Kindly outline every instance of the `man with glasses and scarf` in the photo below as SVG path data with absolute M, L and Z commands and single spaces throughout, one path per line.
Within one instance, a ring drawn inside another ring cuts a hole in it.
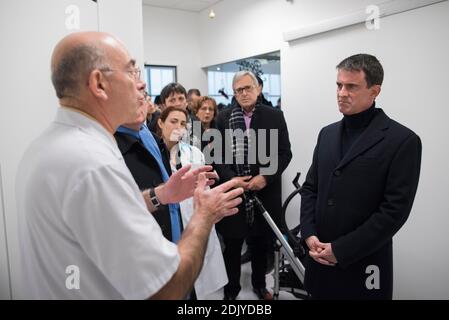
M 217 229 L 223 237 L 225 247 L 224 256 L 229 281 L 224 290 L 224 299 L 236 299 L 241 289 L 240 283 L 241 265 L 240 261 L 243 242 L 246 237 L 251 250 L 252 283 L 253 289 L 259 299 L 272 300 L 272 294 L 266 289 L 265 274 L 267 262 L 267 253 L 271 252 L 274 236 L 272 231 L 261 214 L 253 204 L 255 194 L 259 198 L 267 210 L 272 216 L 275 222 L 279 222 L 281 210 L 281 175 L 288 165 L 292 156 L 286 123 L 282 111 L 258 103 L 257 100 L 260 90 L 257 79 L 251 71 L 241 71 L 236 73 L 233 79 L 233 88 L 236 100 L 236 104 L 220 113 L 217 119 L 217 127 L 220 131 L 222 139 L 222 163 L 214 165 L 222 182 L 232 180 L 245 190 L 243 203 L 239 207 L 238 214 L 224 219 L 217 224 Z M 265 157 L 269 149 L 269 163 L 263 163 L 258 153 L 262 152 Z M 274 164 L 275 170 L 271 172 L 263 170 Z M 226 159 L 228 154 L 232 154 L 232 161 L 227 164 Z M 227 135 L 234 135 L 231 143 L 227 143 Z M 243 139 L 238 138 L 238 132 L 243 133 Z M 252 154 L 257 154 L 256 159 L 252 159 Z M 273 153 L 270 149 L 277 146 Z

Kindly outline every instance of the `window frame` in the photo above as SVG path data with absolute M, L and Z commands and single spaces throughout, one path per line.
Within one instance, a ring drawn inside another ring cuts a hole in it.
M 153 101 L 156 96 L 160 95 L 160 91 L 159 93 L 155 93 L 151 91 L 151 69 L 166 69 L 173 70 L 173 81 L 171 82 L 177 82 L 177 66 L 175 65 L 164 65 L 148 64 L 144 64 L 146 81 L 146 88 L 148 93 L 151 97 Z M 161 90 L 164 86 L 166 85 L 162 86 L 161 85 Z

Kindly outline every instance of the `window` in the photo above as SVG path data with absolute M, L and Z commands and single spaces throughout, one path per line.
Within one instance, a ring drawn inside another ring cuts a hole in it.
M 215 99 L 217 104 L 222 103 L 226 105 L 230 103 L 233 96 L 232 81 L 235 72 L 208 71 L 208 96 L 209 96 Z M 227 99 L 218 91 L 222 91 L 228 95 L 229 99 Z
M 235 72 L 208 71 L 208 95 L 216 100 L 217 104 L 222 103 L 226 105 L 230 103 L 233 96 L 232 82 Z M 276 106 L 278 100 L 281 94 L 280 79 L 280 74 L 262 74 L 261 77 L 263 81 L 263 93 L 266 99 L 272 102 L 273 106 Z M 222 90 L 230 97 L 227 99 L 218 91 Z
M 156 96 L 160 94 L 161 90 L 169 83 L 177 81 L 176 66 L 167 66 L 149 65 L 145 65 L 146 76 L 145 77 L 147 85 L 147 91 L 152 98 L 153 102 Z
M 250 70 L 254 73 L 259 75 L 263 82 L 263 94 L 266 99 L 271 102 L 273 106 L 276 106 L 281 94 L 280 61 L 280 52 L 276 51 L 248 58 L 207 67 L 208 75 L 208 95 L 214 98 L 218 103 L 222 103 L 226 105 L 230 104 L 233 97 L 232 81 L 235 73 L 241 70 Z
M 263 81 L 263 93 L 265 97 L 268 101 L 271 101 L 273 106 L 276 106 L 277 102 L 277 101 L 280 97 L 281 93 L 281 88 L 280 86 L 281 82 L 280 78 L 280 74 L 265 74 L 261 76 L 261 77 Z

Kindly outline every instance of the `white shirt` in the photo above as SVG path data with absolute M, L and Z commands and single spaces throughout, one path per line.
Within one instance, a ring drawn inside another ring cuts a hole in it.
M 205 254 L 203 265 L 200 273 L 194 284 L 195 291 L 198 299 L 205 299 L 210 294 L 216 291 L 226 285 L 228 280 L 220 243 L 214 226 L 213 225 L 209 238 Z M 200 149 L 180 141 L 176 146 L 171 149 L 171 159 L 176 159 L 176 155 L 179 147 L 180 151 L 180 161 L 182 165 L 192 164 L 193 169 L 194 168 L 205 164 L 204 156 L 200 150 Z M 193 213 L 193 198 L 188 198 L 180 203 L 180 206 L 183 225 L 186 226 L 190 220 Z M 173 172 L 176 172 L 176 163 L 172 160 L 170 160 L 171 166 Z
M 46 131 L 31 144 L 19 165 L 16 189 L 18 212 L 20 249 L 22 269 L 22 284 L 24 299 L 144 299 L 151 296 L 167 283 L 177 269 L 180 259 L 176 245 L 165 239 L 157 223 L 148 211 L 140 191 L 124 162 L 114 139 L 99 123 L 86 115 L 68 108 L 59 108 L 56 119 Z

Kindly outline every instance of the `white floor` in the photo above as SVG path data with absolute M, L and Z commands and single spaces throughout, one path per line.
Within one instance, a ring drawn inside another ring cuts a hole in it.
M 247 263 L 242 265 L 241 278 L 241 283 L 242 289 L 239 294 L 237 298 L 239 300 L 256 300 L 258 299 L 256 295 L 252 290 L 251 279 L 251 263 Z M 220 289 L 207 297 L 206 300 L 219 300 L 223 299 L 223 289 Z M 280 291 L 279 294 L 279 300 L 296 300 L 298 299 L 288 292 Z M 272 294 L 273 292 L 274 279 L 271 272 L 266 277 L 267 288 Z

